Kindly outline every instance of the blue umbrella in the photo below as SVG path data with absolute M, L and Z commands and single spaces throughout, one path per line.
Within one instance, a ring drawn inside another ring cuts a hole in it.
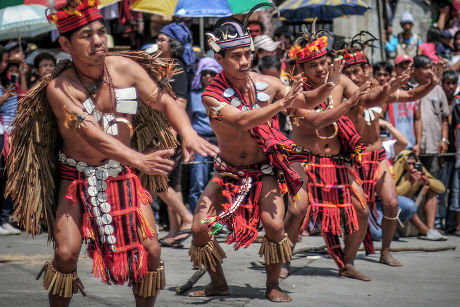
M 364 1 L 360 0 L 288 0 L 279 6 L 281 17 L 285 18 L 288 21 L 294 22 L 305 21 L 306 19 L 318 17 L 321 20 L 331 20 L 337 17 L 348 15 L 363 15 L 369 7 Z
M 176 7 L 174 14 L 175 16 L 188 17 L 217 17 L 230 16 L 230 15 L 246 13 L 253 7 L 257 4 L 262 3 L 271 2 L 268 0 L 179 0 Z

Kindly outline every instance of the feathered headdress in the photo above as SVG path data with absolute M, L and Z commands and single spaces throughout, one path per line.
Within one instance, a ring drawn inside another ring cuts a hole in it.
M 61 7 L 56 10 L 52 8 L 47 15 L 48 22 L 55 23 L 60 34 L 65 33 L 83 26 L 89 23 L 98 19 L 103 18 L 98 8 L 99 0 L 69 0 L 66 6 Z
M 337 55 L 345 60 L 345 67 L 361 63 L 368 64 L 367 58 L 364 50 L 366 47 L 370 47 L 374 48 L 373 42 L 378 41 L 377 38 L 367 31 L 362 31 L 352 37 L 350 41 L 342 41 L 339 48 L 336 52 Z
M 251 51 L 255 50 L 253 41 L 247 30 L 248 28 L 249 17 L 259 8 L 265 6 L 269 6 L 273 8 L 277 11 L 279 18 L 280 14 L 279 9 L 272 3 L 260 3 L 255 6 L 249 11 L 244 20 L 242 25 L 238 20 L 234 19 L 229 19 L 218 26 L 214 31 L 214 33 L 205 33 L 208 37 L 208 43 L 210 47 L 216 52 L 222 50 L 240 47 L 251 47 Z
M 317 18 L 315 18 L 312 24 L 312 29 L 310 33 L 305 25 L 302 25 L 302 30 L 303 34 L 296 39 L 288 54 L 289 57 L 296 60 L 298 64 L 317 58 L 321 57 L 327 53 L 328 40 L 328 36 L 332 38 L 332 35 L 328 31 L 324 29 L 316 30 L 316 26 Z M 302 48 L 301 46 L 305 44 Z

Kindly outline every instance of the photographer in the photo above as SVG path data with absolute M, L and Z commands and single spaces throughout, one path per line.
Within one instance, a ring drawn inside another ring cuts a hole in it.
M 418 160 L 415 154 L 409 150 L 403 150 L 395 161 L 394 170 L 398 195 L 406 196 L 415 199 L 419 208 L 418 212 L 412 217 L 411 221 L 421 234 L 420 239 L 436 241 L 441 240 L 447 240 L 447 238 L 434 228 L 437 206 L 438 206 L 437 195 L 445 192 L 445 186 L 441 181 L 433 177 Z M 422 205 L 425 217 L 423 222 L 421 215 L 420 207 Z

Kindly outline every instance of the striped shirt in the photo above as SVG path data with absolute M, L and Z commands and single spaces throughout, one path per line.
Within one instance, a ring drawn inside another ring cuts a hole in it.
M 11 95 L 0 107 L 0 114 L 2 118 L 3 125 L 1 129 L 0 128 L 1 134 L 3 134 L 5 130 L 6 132 L 11 133 L 12 127 L 10 126 L 12 122 L 16 116 L 17 112 L 17 105 L 18 99 L 17 95 Z M 0 96 L 3 95 L 3 87 L 0 87 Z

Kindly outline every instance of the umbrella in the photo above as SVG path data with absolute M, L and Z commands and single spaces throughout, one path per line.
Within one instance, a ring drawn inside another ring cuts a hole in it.
M 337 17 L 348 15 L 363 15 L 369 7 L 364 1 L 360 0 L 288 0 L 279 6 L 282 17 L 289 21 L 293 22 L 304 21 L 305 19 L 317 17 L 321 20 L 331 20 Z
M 157 0 L 135 0 L 130 8 L 134 11 L 150 13 L 165 16 L 172 16 L 172 15 L 184 17 L 216 17 L 229 16 L 235 14 L 240 14 L 248 12 L 252 7 L 259 3 L 271 2 L 267 0 L 185 0 L 165 0 L 161 1 Z
M 50 1 L 52 0 L 8 0 L 6 1 L 0 1 L 0 9 L 6 7 L 20 5 L 24 4 L 28 5 L 37 4 L 42 5 L 48 7 L 50 6 Z M 101 8 L 111 4 L 115 2 L 118 2 L 122 0 L 100 0 L 99 3 L 99 7 Z M 54 6 L 56 7 L 60 7 L 66 4 L 67 4 L 67 0 L 54 0 Z
M 56 29 L 55 25 L 49 23 L 45 15 L 46 7 L 42 5 L 35 5 L 23 5 L 11 6 L 1 9 L 0 10 L 0 40 L 22 37 L 33 37 L 43 33 L 49 32 Z
M 159 15 L 167 17 L 173 15 L 175 7 L 176 7 L 178 0 L 161 0 L 163 1 L 157 0 L 135 0 L 131 6 L 130 9 L 134 11 L 141 12 L 150 13 Z
M 34 4 L 38 4 L 49 7 L 49 0 L 7 0 L 5 1 L 0 1 L 0 9 L 2 8 L 19 5 L 25 4 L 28 5 Z M 54 0 L 54 2 L 58 7 L 66 3 L 68 1 L 66 0 Z
M 271 1 L 263 0 L 222 0 L 218 1 L 200 0 L 179 0 L 175 9 L 174 14 L 175 16 L 188 17 L 220 17 L 233 15 L 247 13 L 251 8 L 260 3 L 266 3 Z

